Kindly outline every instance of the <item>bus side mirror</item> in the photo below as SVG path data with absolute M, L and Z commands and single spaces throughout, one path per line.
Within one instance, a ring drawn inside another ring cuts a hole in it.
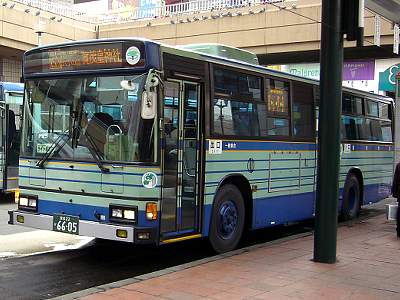
M 143 91 L 141 99 L 141 117 L 144 119 L 154 119 L 156 115 L 156 109 L 157 93 L 152 91 Z

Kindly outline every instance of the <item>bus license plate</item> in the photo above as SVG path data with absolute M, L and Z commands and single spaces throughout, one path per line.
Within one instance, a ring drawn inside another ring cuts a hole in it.
M 79 219 L 78 217 L 63 215 L 54 215 L 53 218 L 53 231 L 61 232 L 66 233 L 79 235 Z

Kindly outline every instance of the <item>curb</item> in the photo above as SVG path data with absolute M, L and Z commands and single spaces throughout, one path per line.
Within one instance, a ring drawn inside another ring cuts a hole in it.
M 279 244 L 284 242 L 301 238 L 313 235 L 313 232 L 306 232 L 293 235 L 279 239 L 259 244 L 254 245 L 231 251 L 226 253 L 213 256 L 187 263 L 175 266 L 145 274 L 126 279 L 121 280 L 114 282 L 101 285 L 87 289 L 56 297 L 50 299 L 57 300 L 72 300 L 83 297 L 93 294 L 106 291 L 114 288 L 118 288 L 145 280 L 158 277 L 204 264 L 250 251 L 256 249 L 272 245 Z

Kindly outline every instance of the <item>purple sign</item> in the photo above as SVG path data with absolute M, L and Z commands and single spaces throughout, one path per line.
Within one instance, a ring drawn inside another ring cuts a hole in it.
M 343 80 L 345 81 L 362 80 L 374 80 L 375 65 L 375 61 L 373 60 L 355 60 L 353 61 L 348 61 L 344 62 L 343 73 Z

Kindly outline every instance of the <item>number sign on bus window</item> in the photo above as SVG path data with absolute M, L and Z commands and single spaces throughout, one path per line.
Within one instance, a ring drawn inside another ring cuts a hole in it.
M 284 114 L 288 114 L 288 87 L 286 83 L 274 80 L 267 80 L 267 91 L 267 102 L 268 112 L 271 113 Z

